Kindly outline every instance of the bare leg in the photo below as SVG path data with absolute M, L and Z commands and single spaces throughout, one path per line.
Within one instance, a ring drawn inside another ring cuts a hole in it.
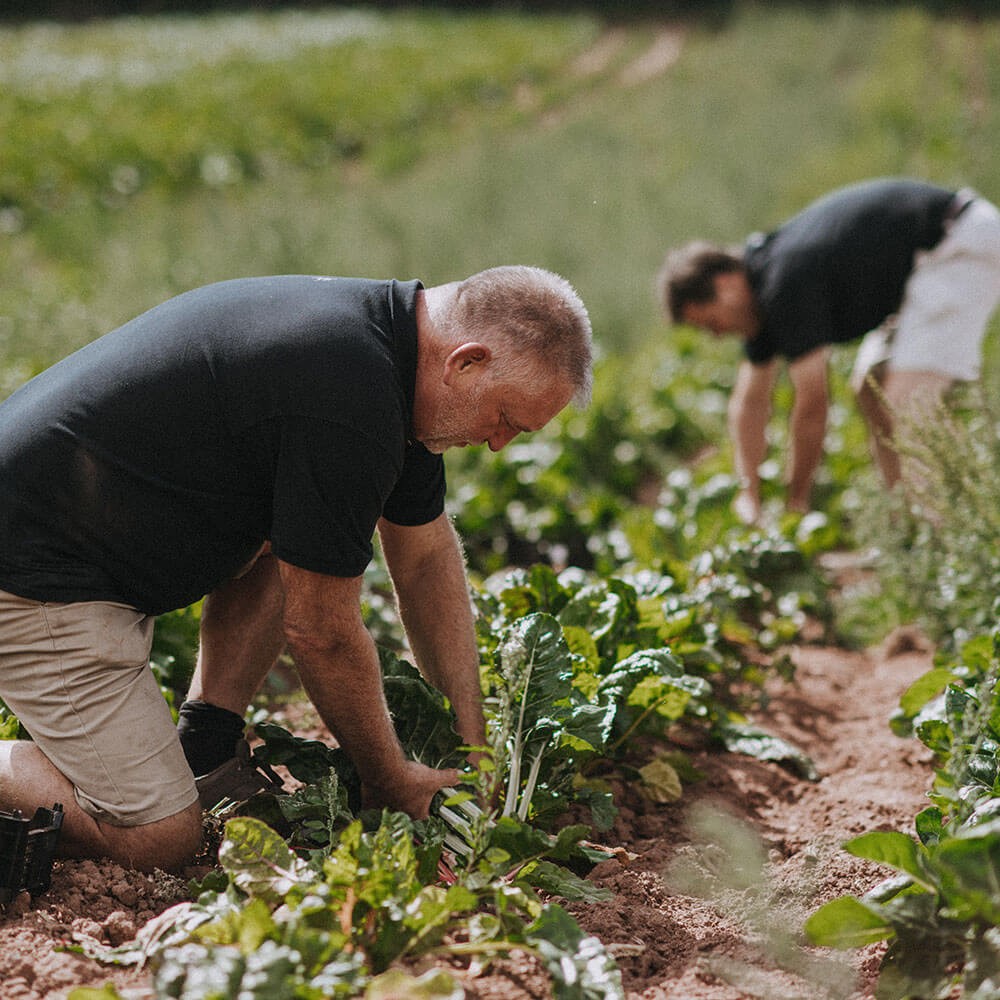
M 953 381 L 947 376 L 933 371 L 916 370 L 912 371 L 889 371 L 885 383 L 885 399 L 894 420 L 894 431 L 897 441 L 905 445 L 907 435 L 919 431 L 920 426 L 936 419 L 935 412 Z M 919 485 L 917 472 L 896 452 L 896 459 L 898 467 L 897 480 L 901 478 L 911 486 Z
M 893 412 L 902 416 L 920 417 L 932 413 L 952 383 L 952 379 L 946 375 L 933 371 L 922 370 L 900 371 L 889 370 L 885 380 L 885 394 L 887 403 Z
M 242 715 L 286 644 L 281 621 L 285 597 L 280 581 L 276 556 L 267 554 L 259 557 L 246 574 L 229 581 L 206 597 L 202 610 L 199 654 L 196 667 L 187 696 L 188 700 L 200 700 Z
M 201 807 L 197 802 L 180 812 L 159 821 L 135 827 L 118 827 L 96 821 L 76 804 L 71 783 L 51 764 L 35 743 L 24 741 L 1 741 L 0 746 L 0 799 L 7 810 L 19 809 L 29 819 L 38 807 L 50 808 L 57 801 L 63 806 L 64 816 L 59 841 L 59 855 L 73 857 L 109 858 L 127 867 L 148 871 L 155 869 L 176 870 L 193 859 L 201 845 L 202 833 Z
M 855 397 L 868 425 L 872 451 L 887 487 L 892 488 L 903 475 L 899 453 L 892 437 L 908 425 L 919 426 L 920 420 L 932 418 L 933 412 L 953 382 L 949 377 L 937 372 L 922 370 L 889 371 L 884 376 L 880 388 L 867 381 Z
M 900 469 L 899 456 L 891 442 L 892 422 L 884 396 L 884 380 L 872 375 L 875 380 L 875 384 L 869 379 L 865 380 L 855 397 L 859 408 L 867 424 L 870 450 L 887 488 L 891 489 L 900 478 Z

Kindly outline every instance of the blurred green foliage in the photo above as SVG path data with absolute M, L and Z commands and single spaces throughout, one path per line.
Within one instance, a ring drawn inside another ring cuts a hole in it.
M 668 566 L 727 539 L 732 484 L 723 413 L 739 346 L 664 327 L 655 299 L 654 278 L 666 247 L 695 235 L 737 241 L 754 229 L 771 227 L 826 190 L 868 175 L 910 174 L 1000 197 L 994 150 L 1000 138 L 1000 17 L 910 5 L 733 3 L 722 20 L 700 17 L 610 23 L 586 11 L 538 13 L 330 6 L 294 10 L 127 18 L 74 25 L 32 21 L 0 30 L 0 398 L 37 370 L 144 309 L 193 285 L 240 275 L 297 271 L 448 280 L 497 263 L 520 261 L 556 269 L 576 284 L 591 312 L 600 355 L 595 404 L 496 456 L 479 449 L 448 456 L 451 498 L 475 571 L 485 575 L 510 562 L 567 561 L 604 571 L 626 563 Z M 835 355 L 834 407 L 815 501 L 827 516 L 822 545 L 837 544 L 866 505 L 863 487 L 871 478 L 863 429 L 843 386 L 850 350 Z M 782 465 L 766 465 L 765 497 L 777 522 Z M 771 438 L 779 456 L 790 393 L 782 383 Z M 988 341 L 989 370 L 1000 354 L 995 330 Z M 374 617 L 387 607 L 373 595 Z
M 741 3 L 721 26 L 699 20 L 605 26 L 596 16 L 401 11 L 390 14 L 350 6 L 278 13 L 124 19 L 73 26 L 42 23 L 0 29 L 0 331 L 8 361 L 22 365 L 5 386 L 173 293 L 218 278 L 293 270 L 446 280 L 503 261 L 536 263 L 564 273 L 581 290 L 606 353 L 638 349 L 662 331 L 651 280 L 668 245 L 698 234 L 732 241 L 779 221 L 828 188 L 863 176 L 904 172 L 996 193 L 997 85 L 1000 26 L 995 18 L 938 17 L 916 8 L 845 4 L 799 7 Z

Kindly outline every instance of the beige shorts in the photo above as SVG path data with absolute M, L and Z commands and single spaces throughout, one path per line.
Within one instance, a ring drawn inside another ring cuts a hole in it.
M 885 362 L 889 370 L 931 371 L 961 382 L 978 379 L 981 365 L 982 343 L 989 320 L 1000 302 L 1000 211 L 987 200 L 977 196 L 953 222 L 947 225 L 945 235 L 933 249 L 917 253 L 899 312 L 863 339 L 857 354 L 850 385 L 857 391 L 872 368 Z
M 73 785 L 76 802 L 90 816 L 113 825 L 135 826 L 154 822 L 181 811 L 197 800 L 195 781 L 181 748 L 170 710 L 149 666 L 154 619 L 128 606 L 105 602 L 41 603 L 0 591 L 0 695 L 48 759 Z

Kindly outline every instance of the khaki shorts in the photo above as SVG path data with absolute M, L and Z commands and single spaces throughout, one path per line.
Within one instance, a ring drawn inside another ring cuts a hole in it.
M 119 826 L 136 826 L 154 822 L 182 811 L 198 799 L 194 779 L 181 748 L 170 710 L 148 665 L 155 619 L 125 605 L 103 602 L 41 603 L 0 591 L 0 695 L 54 766 L 72 783 L 78 806 L 95 819 Z
M 934 248 L 917 253 L 899 312 L 863 339 L 858 351 L 851 380 L 852 389 L 859 390 L 869 372 L 884 362 L 889 370 L 932 371 L 956 381 L 973 381 L 979 376 L 984 335 L 990 319 L 1000 301 L 1000 211 L 987 200 L 977 196 L 954 221 L 946 225 L 945 235 Z

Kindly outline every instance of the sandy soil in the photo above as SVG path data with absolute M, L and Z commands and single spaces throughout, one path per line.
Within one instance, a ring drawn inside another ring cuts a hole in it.
M 699 748 L 689 751 L 702 779 L 688 786 L 682 801 L 666 805 L 648 802 L 634 785 L 617 783 L 620 817 L 603 841 L 635 855 L 627 866 L 607 861 L 592 872 L 592 881 L 613 891 L 609 903 L 570 907 L 580 924 L 607 944 L 618 959 L 629 1000 L 792 1000 L 859 1000 L 873 996 L 881 945 L 845 955 L 803 947 L 800 931 L 803 919 L 822 902 L 848 892 L 861 893 L 888 873 L 843 852 L 839 845 L 849 837 L 875 828 L 912 832 L 912 819 L 925 802 L 932 775 L 930 754 L 917 742 L 894 738 L 886 723 L 903 689 L 930 666 L 931 654 L 916 637 L 904 636 L 865 653 L 811 645 L 796 648 L 797 682 L 777 685 L 759 721 L 809 753 L 822 774 L 819 782 L 804 781 L 777 765 Z M 146 921 L 186 895 L 186 881 L 163 876 L 154 878 L 109 864 L 56 862 L 50 891 L 34 900 L 24 897 L 9 905 L 0 920 L 0 978 L 3 1000 L 64 999 L 74 986 L 114 982 L 130 1000 L 151 998 L 147 977 L 134 971 L 106 967 L 56 947 L 89 937 L 116 944 L 129 940 Z M 490 967 L 459 972 L 468 997 L 478 1000 L 514 1000 L 552 996 L 546 976 L 527 955 L 519 955 Z

